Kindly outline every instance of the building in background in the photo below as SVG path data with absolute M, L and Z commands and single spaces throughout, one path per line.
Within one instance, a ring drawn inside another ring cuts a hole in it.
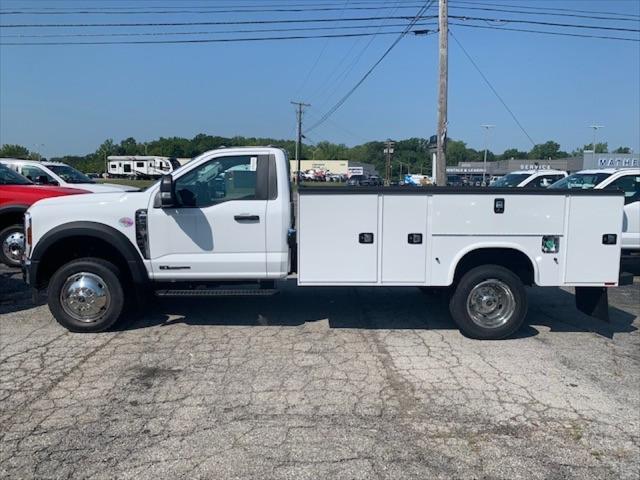
M 571 173 L 586 169 L 621 168 L 638 167 L 640 163 L 640 154 L 595 153 L 586 150 L 581 157 L 569 157 L 561 159 L 538 160 L 526 159 L 515 159 L 487 162 L 487 175 L 500 176 L 516 171 L 529 170 L 562 170 Z M 482 174 L 484 170 L 483 162 L 460 162 L 459 165 L 447 167 L 447 173 L 453 174 L 470 175 Z
M 300 166 L 302 173 L 310 170 L 339 175 L 348 175 L 350 170 L 355 168 L 362 169 L 363 174 L 369 176 L 378 174 L 374 166 L 370 164 L 345 160 L 323 160 L 307 159 L 300 161 L 301 166 Z M 290 166 L 291 178 L 294 179 L 294 174 L 297 170 L 297 163 L 295 159 L 290 159 Z

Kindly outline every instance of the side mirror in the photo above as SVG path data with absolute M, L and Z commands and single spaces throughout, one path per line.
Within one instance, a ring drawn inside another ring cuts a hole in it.
M 160 188 L 160 202 L 161 208 L 170 208 L 175 206 L 176 202 L 174 188 L 173 179 L 172 175 L 165 175 L 161 177 Z

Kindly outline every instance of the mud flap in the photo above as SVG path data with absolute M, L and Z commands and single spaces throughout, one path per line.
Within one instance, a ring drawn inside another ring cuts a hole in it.
M 576 306 L 580 311 L 601 321 L 609 322 L 610 320 L 609 316 L 608 295 L 607 288 L 601 287 L 575 287 L 575 296 Z

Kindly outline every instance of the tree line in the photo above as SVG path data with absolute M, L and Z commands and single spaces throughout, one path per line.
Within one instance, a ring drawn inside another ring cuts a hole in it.
M 95 152 L 82 156 L 63 156 L 50 159 L 64 162 L 82 171 L 101 173 L 105 171 L 106 158 L 111 155 L 143 155 L 185 158 L 192 158 L 206 151 L 222 147 L 272 145 L 285 149 L 291 159 L 295 158 L 295 142 L 291 140 L 239 136 L 227 137 L 199 134 L 190 139 L 181 137 L 164 137 L 148 142 L 139 142 L 131 136 L 117 143 L 110 139 L 103 142 Z M 315 144 L 302 144 L 301 159 L 342 160 L 373 164 L 379 172 L 384 172 L 386 159 L 384 152 L 385 141 L 373 141 L 351 147 L 326 141 Z M 393 161 L 396 168 L 401 168 L 405 171 L 431 173 L 431 146 L 426 138 L 410 138 L 395 142 Z M 501 155 L 487 150 L 487 161 L 515 159 L 529 159 L 536 160 L 557 159 L 582 155 L 583 150 L 592 150 L 594 145 L 588 144 L 569 153 L 560 149 L 559 143 L 552 140 L 536 145 L 529 152 L 513 148 L 506 149 Z M 466 143 L 460 140 L 449 139 L 447 143 L 447 165 L 456 165 L 461 162 L 482 161 L 484 157 L 484 150 L 478 150 L 468 147 Z M 0 149 L 0 157 L 31 159 L 38 160 L 42 159 L 39 153 L 31 151 L 24 146 L 5 144 Z M 596 153 L 609 153 L 607 143 L 596 143 Z M 619 147 L 611 153 L 630 153 L 629 147 Z

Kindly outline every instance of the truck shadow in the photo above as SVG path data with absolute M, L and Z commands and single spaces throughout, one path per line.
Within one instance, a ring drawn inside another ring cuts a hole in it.
M 26 310 L 33 308 L 44 303 L 43 299 L 39 299 L 37 304 L 33 304 L 31 293 L 23 281 L 21 272 L 15 269 L 9 269 L 4 267 L 0 267 L 0 315 L 15 312 Z
M 128 330 L 177 324 L 223 326 L 260 326 L 293 327 L 327 321 L 329 328 L 361 329 L 422 330 L 453 330 L 458 329 L 450 317 L 446 300 L 436 295 L 426 295 L 416 288 L 401 287 L 393 288 L 296 287 L 290 284 L 284 286 L 280 294 L 270 297 L 190 299 L 166 299 L 155 302 L 134 318 L 123 322 L 117 329 Z M 633 325 L 637 315 L 614 306 L 610 307 L 611 323 L 601 322 L 583 314 L 575 308 L 573 293 L 557 288 L 535 288 L 529 290 L 530 306 L 525 325 L 514 338 L 537 336 L 540 327 L 555 332 L 591 332 L 610 338 L 615 334 L 636 331 L 637 327 Z M 640 295 L 640 284 L 618 289 L 618 293 L 610 299 L 610 303 L 622 304 L 623 308 L 635 311 L 633 300 Z

